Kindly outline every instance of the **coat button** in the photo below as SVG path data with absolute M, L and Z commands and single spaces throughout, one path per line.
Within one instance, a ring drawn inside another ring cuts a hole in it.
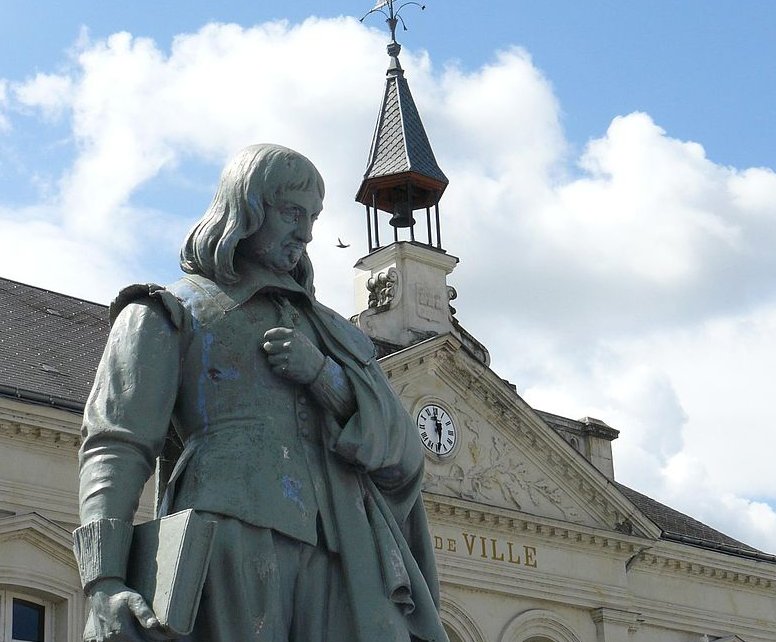
M 307 420 L 308 416 L 308 413 L 305 411 L 300 411 L 298 416 L 302 421 Z

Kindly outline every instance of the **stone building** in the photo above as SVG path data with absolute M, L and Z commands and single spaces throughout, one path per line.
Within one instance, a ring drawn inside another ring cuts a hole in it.
M 390 66 L 367 169 L 356 199 L 365 205 L 368 253 L 357 262 L 355 323 L 375 340 L 384 370 L 414 419 L 427 452 L 425 499 L 441 577 L 443 618 L 452 642 L 761 642 L 776 641 L 776 559 L 616 482 L 611 445 L 619 432 L 596 418 L 573 420 L 531 408 L 490 366 L 489 351 L 460 325 L 450 304 L 456 295 L 446 280 L 459 260 L 442 249 L 439 203 L 448 181 L 437 163 L 399 62 L 399 45 L 389 44 Z M 23 640 L 54 642 L 79 641 L 86 609 L 71 548 L 70 531 L 77 526 L 77 457 L 81 412 L 108 332 L 107 307 L 0 278 L 0 641 Z M 152 492 L 145 493 L 137 520 L 152 518 Z

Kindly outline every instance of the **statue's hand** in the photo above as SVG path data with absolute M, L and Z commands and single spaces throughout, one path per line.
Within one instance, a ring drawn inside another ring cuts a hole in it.
M 325 358 L 318 348 L 311 343 L 307 336 L 296 330 L 282 327 L 268 330 L 264 335 L 264 342 L 262 346 L 267 355 L 273 371 L 277 375 L 303 385 L 311 384 L 324 366 Z
M 84 642 L 145 642 L 150 639 L 159 640 L 168 639 L 164 634 L 154 613 L 139 593 L 129 588 L 118 579 L 106 578 L 97 582 L 89 591 L 92 613 L 91 623 L 94 628 L 84 632 Z

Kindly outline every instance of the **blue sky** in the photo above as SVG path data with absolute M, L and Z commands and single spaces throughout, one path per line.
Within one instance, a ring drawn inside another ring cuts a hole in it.
M 674 135 L 683 139 L 702 141 L 710 157 L 720 163 L 744 166 L 776 166 L 772 107 L 776 99 L 776 62 L 773 27 L 776 22 L 776 6 L 768 0 L 746 0 L 622 2 L 617 0 L 528 2 L 523 0 L 493 0 L 487 3 L 449 1 L 430 2 L 424 14 L 412 6 L 403 11 L 410 30 L 399 35 L 399 40 L 412 48 L 426 48 L 438 66 L 453 59 L 470 69 L 492 60 L 494 51 L 517 44 L 526 48 L 552 83 L 564 107 L 564 124 L 568 137 L 579 145 L 598 134 L 614 115 L 643 110 Z M 225 0 L 217 4 L 196 0 L 183 4 L 171 2 L 98 3 L 93 0 L 72 0 L 67 3 L 44 1 L 29 3 L 8 0 L 0 6 L 0 77 L 20 80 L 35 70 L 50 71 L 62 64 L 63 53 L 73 46 L 83 25 L 95 39 L 123 30 L 153 38 L 164 48 L 176 33 L 194 30 L 209 21 L 236 22 L 245 26 L 271 19 L 303 20 L 307 16 L 333 17 L 345 14 L 359 18 L 371 7 L 371 3 L 331 0 L 324 2 L 265 0 L 259 3 Z M 366 24 L 381 28 L 380 15 L 372 15 Z
M 442 169 L 452 179 L 441 205 L 446 248 L 462 260 L 450 280 L 458 290 L 458 319 L 492 351 L 494 369 L 536 407 L 572 417 L 596 416 L 622 431 L 615 447 L 617 479 L 756 546 L 776 552 L 776 436 L 770 424 L 776 347 L 776 130 L 771 123 L 776 94 L 776 4 L 769 1 L 445 2 L 430 0 L 424 13 L 410 6 L 403 13 L 410 30 L 399 34 L 403 64 Z M 128 281 L 174 281 L 179 239 L 209 203 L 223 161 L 242 145 L 264 140 L 285 143 L 311 156 L 327 180 L 326 207 L 311 247 L 321 300 L 352 314 L 352 264 L 366 251 L 361 209 L 352 200 L 361 178 L 384 81 L 386 32 L 379 16 L 356 22 L 372 5 L 358 2 L 98 2 L 0 3 L 0 275 L 105 303 Z M 352 244 L 347 251 L 334 248 L 338 236 Z

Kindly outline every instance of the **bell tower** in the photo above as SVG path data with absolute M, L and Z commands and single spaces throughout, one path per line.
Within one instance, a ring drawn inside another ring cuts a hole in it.
M 399 60 L 401 46 L 396 40 L 396 28 L 399 23 L 407 30 L 399 11 L 409 5 L 423 7 L 416 2 L 406 2 L 395 11 L 393 0 L 383 0 L 361 19 L 378 12 L 386 16 L 391 38 L 387 48 L 389 59 L 385 87 L 364 176 L 355 200 L 364 205 L 368 253 L 356 262 L 356 305 L 359 312 L 353 321 L 376 341 L 398 349 L 436 335 L 453 331 L 456 324 L 449 303 L 455 296 L 455 290 L 447 284 L 447 277 L 459 261 L 443 249 L 439 203 L 449 181 L 438 165 Z

